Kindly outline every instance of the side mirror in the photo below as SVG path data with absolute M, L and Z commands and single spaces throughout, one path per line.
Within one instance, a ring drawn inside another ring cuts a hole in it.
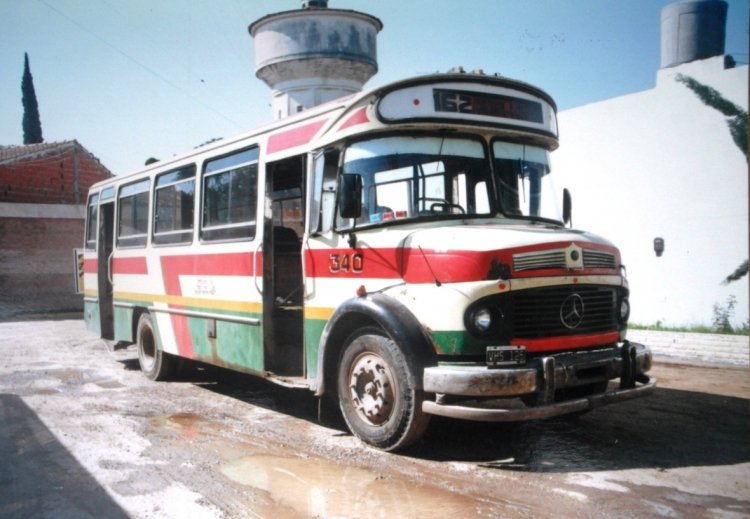
M 355 219 L 361 217 L 362 207 L 362 177 L 358 174 L 342 174 L 339 179 L 338 192 L 338 198 L 339 214 L 343 219 L 353 218 Z
M 564 188 L 563 193 L 563 224 L 572 226 L 572 198 L 570 192 L 567 188 Z

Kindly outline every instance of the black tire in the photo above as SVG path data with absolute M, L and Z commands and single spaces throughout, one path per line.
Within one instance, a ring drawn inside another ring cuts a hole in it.
M 390 339 L 382 335 L 375 329 L 363 329 L 350 337 L 340 359 L 337 377 L 337 385 L 340 409 L 349 429 L 363 441 L 378 448 L 389 451 L 405 448 L 420 439 L 429 422 L 430 416 L 422 411 L 423 391 L 416 387 L 415 370 L 420 366 L 412 366 L 400 348 Z
M 151 380 L 158 381 L 168 379 L 175 371 L 177 358 L 170 355 L 162 351 L 158 346 L 150 314 L 145 313 L 140 316 L 138 323 L 137 332 L 138 358 L 140 367 L 145 376 Z

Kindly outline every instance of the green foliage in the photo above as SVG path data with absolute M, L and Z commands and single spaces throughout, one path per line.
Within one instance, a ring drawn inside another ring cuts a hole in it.
M 24 144 L 31 144 L 43 142 L 42 129 L 36 96 L 27 53 L 25 53 L 24 64 L 24 70 L 21 87 L 22 91 L 22 102 L 24 110 L 22 124 L 24 140 Z
M 724 306 L 716 302 L 713 307 L 713 320 L 712 324 L 718 333 L 727 334 L 731 334 L 734 330 L 731 324 L 731 317 L 733 316 L 736 305 L 736 297 L 733 295 L 729 295 Z
M 750 272 L 750 265 L 748 260 L 746 260 L 742 263 L 741 263 L 733 273 L 726 277 L 722 284 L 726 285 L 732 282 L 737 281 L 746 275 Z
M 732 139 L 738 147 L 747 158 L 748 138 L 747 127 L 748 117 L 748 113 L 740 107 L 723 97 L 721 93 L 709 86 L 705 85 L 690 77 L 678 73 L 676 80 L 684 84 L 694 92 L 704 104 L 717 110 L 730 119 L 727 122 Z
M 634 330 L 661 331 L 666 332 L 687 333 L 710 334 L 714 334 L 718 333 L 715 327 L 706 325 L 667 326 L 657 320 L 657 323 L 651 324 L 629 323 L 628 328 Z M 742 335 L 746 336 L 750 335 L 750 321 L 744 323 L 739 327 L 735 327 L 732 331 L 727 334 L 731 335 Z
M 735 295 L 730 295 L 727 299 L 724 305 L 717 303 L 713 305 L 713 317 L 711 326 L 701 325 L 675 326 L 665 326 L 660 320 L 653 324 L 647 325 L 636 323 L 629 323 L 628 328 L 635 330 L 662 331 L 668 332 L 689 333 L 717 334 L 734 335 L 742 335 L 746 336 L 750 335 L 750 319 L 746 320 L 742 325 L 736 327 L 731 325 L 731 321 L 736 307 L 737 301 Z

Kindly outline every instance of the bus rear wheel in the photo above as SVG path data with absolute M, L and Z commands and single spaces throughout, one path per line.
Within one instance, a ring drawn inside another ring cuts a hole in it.
M 176 364 L 176 358 L 162 351 L 157 344 L 153 323 L 150 314 L 146 313 L 140 316 L 137 328 L 137 334 L 138 358 L 140 367 L 145 376 L 151 380 L 157 381 L 167 379 L 174 372 Z
M 387 451 L 391 451 L 404 448 L 418 440 L 424 432 L 429 422 L 429 415 L 422 412 L 423 391 L 417 388 L 413 368 L 399 347 L 390 339 L 373 330 L 362 330 L 350 338 L 344 350 L 339 364 L 337 385 L 340 408 L 349 429 L 364 442 Z

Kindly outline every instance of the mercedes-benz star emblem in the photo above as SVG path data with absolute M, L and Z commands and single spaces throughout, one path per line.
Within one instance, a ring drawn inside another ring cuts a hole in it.
M 573 329 L 578 327 L 583 320 L 584 312 L 584 302 L 582 297 L 579 294 L 575 293 L 568 296 L 561 305 L 560 310 L 560 318 L 562 323 L 566 328 Z

